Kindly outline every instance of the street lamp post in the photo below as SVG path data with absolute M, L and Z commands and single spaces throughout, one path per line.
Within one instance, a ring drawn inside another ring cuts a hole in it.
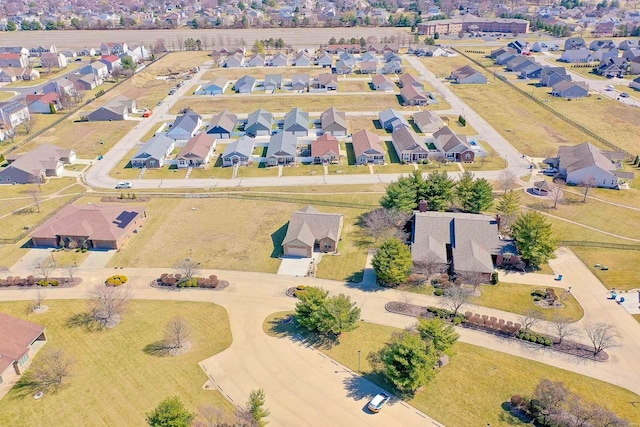
M 361 357 L 361 350 L 358 350 L 358 372 L 360 372 L 361 368 L 360 362 L 361 358 L 360 355 Z

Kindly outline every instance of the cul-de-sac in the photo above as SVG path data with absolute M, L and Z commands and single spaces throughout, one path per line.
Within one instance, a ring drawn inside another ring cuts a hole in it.
M 244 1 L 35 2 L 8 0 L 0 4 L 0 426 L 234 426 L 632 427 L 640 422 L 640 5 L 626 0 L 491 3 L 484 1 Z

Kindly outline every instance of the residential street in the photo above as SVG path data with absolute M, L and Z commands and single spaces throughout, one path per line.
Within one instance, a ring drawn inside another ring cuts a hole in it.
M 308 278 L 297 278 L 270 274 L 232 271 L 214 271 L 220 278 L 231 281 L 230 287 L 222 291 L 190 290 L 166 290 L 151 288 L 148 282 L 171 269 L 143 268 L 117 270 L 131 279 L 127 285 L 133 288 L 136 299 L 207 301 L 222 305 L 228 310 L 234 340 L 231 347 L 219 354 L 200 362 L 210 379 L 236 404 L 243 404 L 250 390 L 263 386 L 268 396 L 267 405 L 272 411 L 271 419 L 274 425 L 334 425 L 350 419 L 350 425 L 386 425 L 390 423 L 406 425 L 425 425 L 423 415 L 400 404 L 392 405 L 374 417 L 362 410 L 376 388 L 302 343 L 268 337 L 262 330 L 262 324 L 267 315 L 274 312 L 294 309 L 295 299 L 285 296 L 286 288 L 300 284 L 321 286 L 332 293 L 346 293 L 362 308 L 362 319 L 369 322 L 404 328 L 416 322 L 413 318 L 387 312 L 383 306 L 391 300 L 423 305 L 439 305 L 442 300 L 438 298 L 376 287 L 370 269 L 365 272 L 366 281 L 358 284 Z M 587 313 L 578 325 L 588 322 L 604 322 L 614 325 L 619 335 L 620 346 L 609 350 L 610 360 L 606 362 L 579 360 L 547 350 L 530 348 L 518 341 L 508 340 L 470 329 L 458 328 L 462 341 L 548 364 L 615 384 L 640 394 L 640 367 L 637 363 L 637 356 L 640 352 L 640 324 L 620 306 L 608 299 L 606 289 L 585 265 L 569 249 L 561 248 L 557 251 L 558 258 L 549 262 L 554 271 L 565 276 L 561 283 L 549 275 L 512 273 L 500 275 L 502 281 L 550 286 L 572 286 L 572 292 Z M 89 287 L 114 273 L 112 268 L 81 268 L 76 275 L 85 279 L 79 287 L 67 289 L 49 289 L 45 291 L 48 299 L 66 299 L 85 298 Z M 462 309 L 518 322 L 520 316 L 496 310 L 470 305 Z M 32 300 L 36 289 L 23 290 L 4 290 L 0 292 L 0 300 Z M 8 274 L 25 275 L 29 273 L 27 263 L 19 263 Z M 548 324 L 540 323 L 536 329 L 546 333 Z

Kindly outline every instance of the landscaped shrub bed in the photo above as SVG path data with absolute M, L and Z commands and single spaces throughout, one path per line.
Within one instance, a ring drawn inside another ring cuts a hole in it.
M 216 275 L 211 275 L 207 277 L 193 277 L 189 279 L 185 277 L 180 273 L 172 274 L 163 273 L 155 282 L 156 285 L 161 286 L 183 288 L 219 288 L 228 286 L 228 281 L 219 280 Z
M 516 338 L 534 343 L 541 344 L 548 347 L 553 345 L 552 339 L 542 334 L 538 334 L 531 331 L 527 332 L 520 330 L 515 336 Z
M 58 277 L 45 279 L 41 278 L 39 279 L 32 275 L 26 277 L 14 276 L 9 276 L 4 279 L 0 279 L 0 288 L 19 287 L 29 287 L 36 286 L 49 287 L 47 286 L 58 287 L 73 286 L 81 282 L 82 278 L 75 278 L 72 280 L 69 278 L 62 278 Z
M 104 282 L 109 286 L 119 286 L 123 284 L 127 283 L 128 279 L 127 276 L 121 275 L 114 275 L 110 277 Z

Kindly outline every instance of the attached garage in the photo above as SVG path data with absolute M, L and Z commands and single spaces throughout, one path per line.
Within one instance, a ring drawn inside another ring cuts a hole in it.
M 291 244 L 285 245 L 284 250 L 284 255 L 288 256 L 311 257 L 311 248 L 298 242 L 298 244 Z

